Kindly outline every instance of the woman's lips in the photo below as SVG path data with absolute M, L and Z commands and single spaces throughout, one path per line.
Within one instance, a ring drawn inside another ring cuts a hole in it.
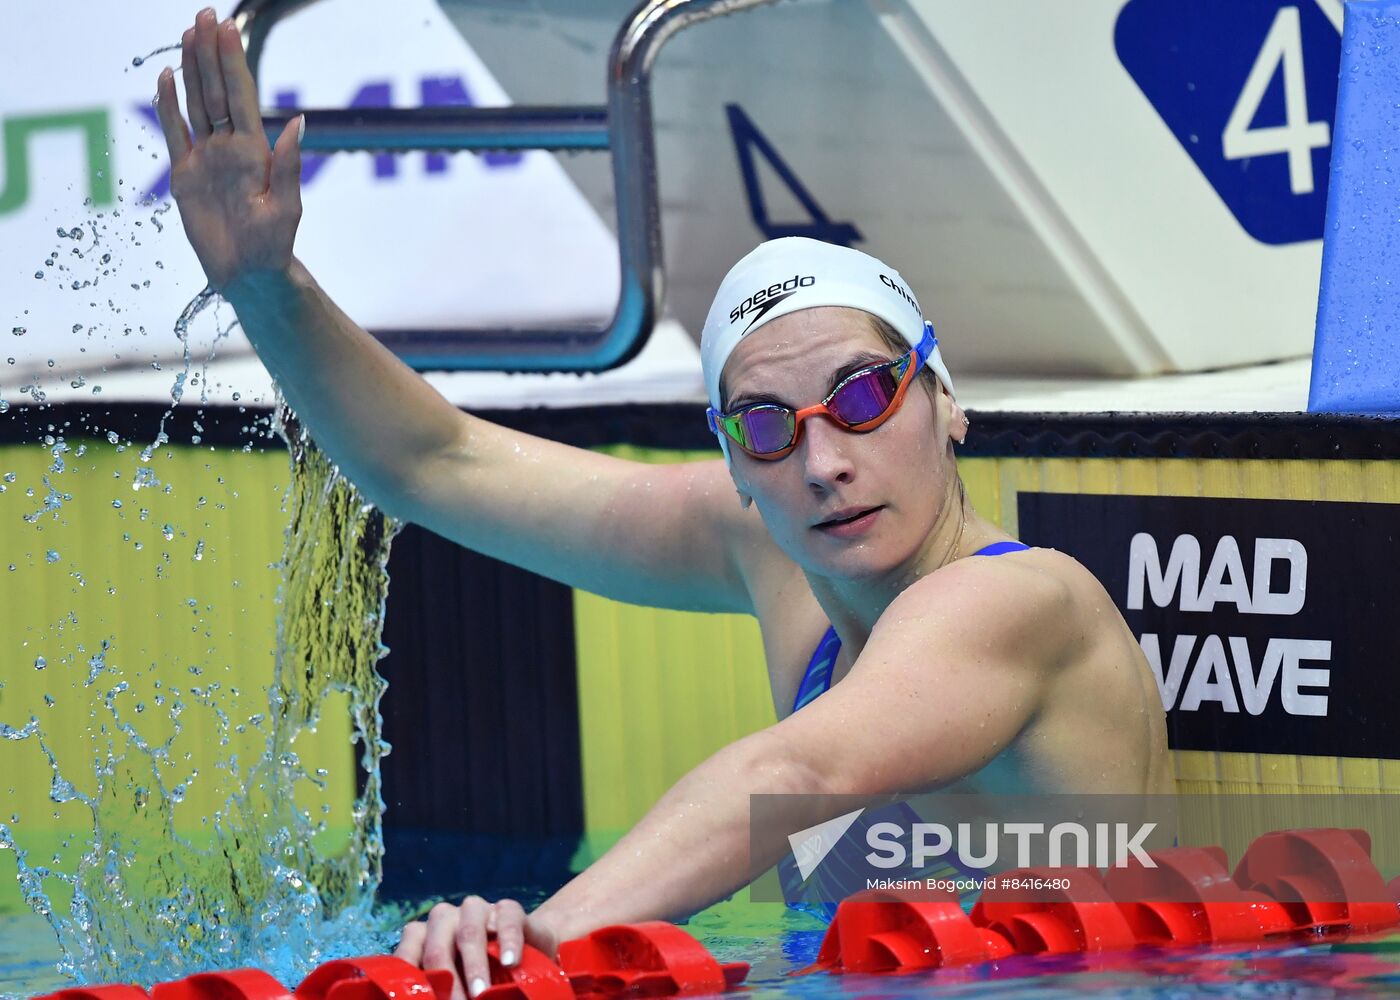
M 814 530 L 836 537 L 853 537 L 864 533 L 869 530 L 876 520 L 882 508 L 877 506 L 844 518 L 822 522 L 813 526 Z

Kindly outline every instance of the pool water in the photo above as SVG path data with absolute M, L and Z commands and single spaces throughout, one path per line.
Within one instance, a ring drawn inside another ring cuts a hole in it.
M 743 892 L 693 917 L 686 926 L 721 961 L 745 961 L 752 965 L 745 994 L 753 998 L 778 997 L 823 1000 L 856 997 L 1076 997 L 1085 995 L 1146 998 L 1292 996 L 1326 997 L 1400 994 L 1400 933 L 1347 940 L 1333 938 L 1264 948 L 1144 949 L 1113 956 L 1025 956 L 970 967 L 897 975 L 794 975 L 814 961 L 826 928 L 816 918 L 769 903 L 752 903 Z M 492 899 L 507 894 L 533 906 L 597 851 L 599 845 L 566 838 L 547 840 L 473 837 L 456 839 L 455 861 L 440 868 L 443 895 L 460 898 L 469 888 Z M 51 927 L 40 918 L 27 914 L 0 914 L 0 996 L 23 997 L 66 985 L 54 967 L 60 956 Z M 389 835 L 382 903 L 408 914 L 425 911 L 437 897 L 421 895 L 425 883 L 436 875 L 424 856 L 446 856 L 447 835 L 437 834 L 431 851 L 409 850 L 413 838 Z M 171 979 L 193 970 L 171 969 Z M 408 888 L 411 897 L 391 895 Z

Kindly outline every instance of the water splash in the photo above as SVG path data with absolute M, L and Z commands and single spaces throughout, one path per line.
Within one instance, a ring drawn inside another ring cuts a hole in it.
M 131 59 L 131 67 L 138 68 L 144 65 L 145 62 L 160 54 L 172 51 L 180 50 L 182 46 L 180 42 L 176 42 L 156 49 L 144 56 L 136 56 Z
M 170 441 L 165 429 L 168 420 L 183 397 L 185 385 L 190 373 L 192 362 L 190 343 L 190 326 L 202 311 L 218 299 L 217 293 L 207 285 L 184 309 L 175 324 L 174 332 L 182 347 L 182 370 L 177 373 L 170 392 L 171 404 L 162 414 L 155 439 L 140 452 L 141 467 L 135 473 L 132 484 L 133 492 L 162 485 L 148 465 L 156 450 Z M 228 334 L 227 329 L 216 338 L 215 344 Z M 214 349 L 212 345 L 206 364 L 213 358 Z
M 73 863 L 31 861 L 21 824 L 0 825 L 0 849 L 13 850 L 25 904 L 52 925 L 64 956 L 58 969 L 78 982 L 157 982 L 204 969 L 255 965 L 294 985 L 315 965 L 339 956 L 386 951 L 402 922 L 398 913 L 373 907 L 383 856 L 380 760 L 386 751 L 378 705 L 386 684 L 378 673 L 390 543 L 399 526 L 365 502 L 314 444 L 278 398 L 276 427 L 288 447 L 291 463 L 275 663 L 265 711 L 235 722 L 217 681 L 160 687 L 151 703 L 166 713 L 150 712 L 122 673 L 119 635 L 103 641 L 76 679 L 96 696 L 89 734 L 96 754 L 90 762 L 58 760 L 37 717 L 18 727 L 0 724 L 0 738 L 38 747 L 52 772 L 48 796 L 55 808 L 83 810 L 91 819 L 91 835 Z M 326 820 L 297 802 L 306 784 L 324 787 L 326 770 L 299 757 L 297 736 L 312 730 L 338 694 L 348 701 L 358 753 L 359 787 L 348 838 L 328 845 Z M 192 786 L 212 779 L 179 750 L 194 705 L 203 711 L 192 730 L 218 742 L 215 770 L 226 772 L 228 795 L 194 828 L 175 819 Z M 204 294 L 181 315 L 182 331 L 210 299 Z M 261 748 L 240 758 L 240 735 L 248 732 Z

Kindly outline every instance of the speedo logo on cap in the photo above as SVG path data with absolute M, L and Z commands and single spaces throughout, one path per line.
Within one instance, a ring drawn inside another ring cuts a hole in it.
M 917 302 L 909 291 L 904 288 L 901 284 L 890 277 L 882 273 L 879 277 L 882 284 L 896 292 L 902 298 L 922 317 L 922 312 Z
M 742 301 L 730 314 L 731 323 L 737 322 L 749 314 L 754 313 L 748 324 L 750 328 L 769 311 L 779 303 L 793 294 L 800 288 L 809 287 L 815 284 L 815 276 L 805 276 L 795 275 L 781 283 L 774 283 L 753 293 Z

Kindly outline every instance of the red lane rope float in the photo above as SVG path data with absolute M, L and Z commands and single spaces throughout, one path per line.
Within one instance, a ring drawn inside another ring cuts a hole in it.
M 238 969 L 226 971 L 196 974 L 175 982 L 156 984 L 150 991 L 151 1000 L 293 1000 L 293 993 L 266 972 L 254 969 Z
M 658 921 L 601 928 L 585 937 L 560 944 L 559 963 L 578 997 L 613 997 L 625 994 L 649 996 L 680 995 L 724 992 L 745 980 L 750 966 L 746 963 L 718 963 L 694 937 L 672 924 Z
M 1235 869 L 1234 883 L 1261 891 L 1280 901 L 1299 927 L 1346 928 L 1359 931 L 1384 929 L 1397 923 L 1397 912 L 1389 889 L 1371 859 L 1371 836 L 1361 829 L 1316 829 L 1274 832 L 1257 838 L 1249 847 Z
M 1049 954 L 1130 950 L 1139 943 L 1118 905 L 1109 895 L 1097 869 L 1037 867 L 1006 873 L 1006 878 L 1064 884 L 1065 888 L 1048 890 L 1028 900 L 1025 892 L 994 885 L 985 890 L 970 914 L 971 923 L 996 932 L 1009 941 L 1017 954 Z
M 1135 861 L 1127 867 L 1110 869 L 1105 881 L 1109 895 L 1123 901 L 1119 905 L 1140 944 L 1159 946 L 1249 943 L 1292 933 L 1297 925 L 1285 908 L 1265 893 L 1243 889 L 1228 874 L 1226 853 L 1217 846 L 1202 848 L 1171 848 L 1149 853 L 1159 867 L 1149 868 Z
M 369 956 L 359 958 L 335 960 L 324 964 L 313 970 L 295 991 L 296 1000 L 446 1000 L 450 996 L 453 976 L 449 970 L 423 970 L 401 959 L 390 956 Z M 215 1000 L 215 998 L 193 998 L 189 1000 Z
M 39 1000 L 149 1000 L 148 994 L 142 988 L 132 985 L 118 984 L 67 988 L 35 999 Z
M 487 946 L 490 974 L 490 985 L 478 996 L 477 1000 L 574 1000 L 575 993 L 568 978 L 548 956 L 528 944 L 523 947 L 519 963 L 508 968 L 500 964 L 498 941 L 491 939 Z
M 842 902 L 822 942 L 815 964 L 806 971 L 890 972 L 969 964 L 1013 954 L 1012 944 L 995 932 L 974 926 L 960 906 L 952 886 L 948 886 L 945 899 L 908 899 L 897 891 L 872 890 L 856 893 Z
M 999 873 L 969 914 L 962 913 L 950 886 L 945 900 L 881 891 L 857 893 L 841 904 L 823 942 L 816 963 L 804 971 L 898 972 L 972 964 L 1014 955 L 1128 952 L 1135 947 L 1259 943 L 1302 933 L 1369 933 L 1400 925 L 1400 877 L 1387 885 L 1371 860 L 1369 835 L 1358 829 L 1318 829 L 1275 832 L 1256 838 L 1231 876 L 1222 848 L 1174 848 L 1149 853 L 1156 868 L 1134 860 L 1103 875 L 1095 868 L 1035 868 Z M 1029 899 L 1025 890 L 1002 889 L 1002 878 L 1013 884 L 1064 885 L 1063 889 L 1039 890 Z

